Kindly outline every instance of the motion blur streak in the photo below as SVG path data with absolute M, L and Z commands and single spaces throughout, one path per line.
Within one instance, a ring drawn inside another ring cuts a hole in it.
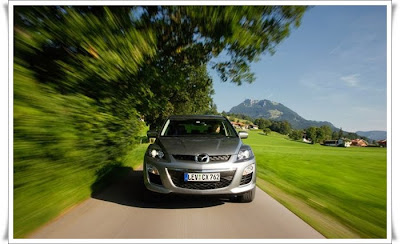
M 206 66 L 212 57 L 217 57 L 224 49 L 232 60 L 214 64 L 222 79 L 239 84 L 253 81 L 254 77 L 249 68 L 249 64 L 265 51 L 274 53 L 274 46 L 288 36 L 290 28 L 299 26 L 302 17 L 307 8 L 302 6 L 260 6 L 210 7 L 152 6 L 148 7 L 34 6 L 14 6 L 14 238 L 21 238 L 56 216 L 64 210 L 90 196 L 94 183 L 104 175 L 114 166 L 123 164 L 125 157 L 146 130 L 146 124 L 154 128 L 170 114 L 216 113 L 216 108 L 212 101 L 212 81 L 207 72 Z

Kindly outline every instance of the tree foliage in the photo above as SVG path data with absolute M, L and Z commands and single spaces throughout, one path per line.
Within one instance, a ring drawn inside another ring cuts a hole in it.
M 228 58 L 213 62 L 212 67 L 216 69 L 223 81 L 230 81 L 239 85 L 245 82 L 251 82 L 255 79 L 250 69 L 250 63 L 256 60 L 260 55 L 266 51 L 273 53 L 276 45 L 289 35 L 291 27 L 298 26 L 306 7 L 302 6 L 146 6 L 139 9 L 137 14 L 140 20 L 137 24 L 137 28 L 146 30 L 151 29 L 156 30 L 155 34 L 157 42 L 157 53 L 148 65 L 144 66 L 139 75 L 140 79 L 148 83 L 154 96 L 146 100 L 152 101 L 152 104 L 144 104 L 139 110 L 145 113 L 146 120 L 151 124 L 160 124 L 167 114 L 180 112 L 174 107 L 181 104 L 180 100 L 174 100 L 176 94 L 185 93 L 186 74 L 190 73 L 191 68 L 203 66 L 222 54 Z M 207 94 L 207 90 L 196 89 L 196 93 L 203 92 Z M 206 79 L 200 82 L 212 86 Z M 203 104 L 211 105 L 208 101 L 203 101 Z M 188 93 L 188 97 L 192 97 L 194 93 Z M 164 114 L 158 111 L 163 108 Z
M 259 129 L 263 129 L 262 130 L 266 128 L 269 128 L 272 124 L 272 122 L 270 120 L 262 118 L 258 118 L 254 120 L 254 122 L 257 126 L 258 124 Z
M 313 144 L 316 143 L 317 135 L 317 127 L 310 127 L 306 129 L 306 134 L 307 138 L 311 139 L 311 140 Z
M 269 135 L 271 133 L 271 129 L 267 128 L 263 129 L 263 131 L 265 135 Z
M 224 110 L 221 114 L 221 115 L 226 116 L 234 117 L 237 118 L 248 121 L 252 123 L 254 122 L 254 119 L 249 116 L 241 114 L 231 113 L 226 113 Z
M 16 202 L 27 190 L 38 182 L 51 184 L 51 178 L 39 177 L 42 168 L 55 173 L 58 165 L 88 172 L 94 175 L 96 171 L 120 160 L 135 143 L 135 138 L 143 132 L 144 121 L 151 126 L 158 126 L 170 114 L 217 113 L 216 107 L 212 100 L 213 82 L 207 72 L 207 66 L 213 60 L 211 66 L 216 69 L 222 80 L 239 84 L 255 81 L 249 65 L 266 52 L 273 53 L 276 45 L 289 35 L 291 28 L 298 26 L 307 7 L 300 6 L 111 6 L 14 6 L 14 150 L 15 198 Z M 24 225 L 24 218 L 17 217 L 15 223 L 17 228 Z M 14 209 L 15 215 L 22 216 L 23 203 L 20 208 Z M 24 176 L 33 171 L 38 177 L 30 177 L 29 183 Z M 47 192 L 38 192 L 38 198 Z M 80 187 L 78 182 L 72 192 Z
M 303 130 L 292 130 L 288 136 L 293 140 L 298 140 L 302 139 L 303 135 Z

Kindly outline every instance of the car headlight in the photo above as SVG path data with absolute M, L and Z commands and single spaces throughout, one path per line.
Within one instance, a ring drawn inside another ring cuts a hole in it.
M 251 149 L 249 148 L 245 148 L 247 149 L 242 149 L 238 152 L 238 156 L 237 157 L 238 161 L 243 160 L 249 159 L 253 157 L 253 153 Z
M 153 148 L 151 149 L 149 149 L 148 152 L 148 156 L 155 158 L 159 158 L 160 159 L 164 157 L 164 154 L 162 150 Z

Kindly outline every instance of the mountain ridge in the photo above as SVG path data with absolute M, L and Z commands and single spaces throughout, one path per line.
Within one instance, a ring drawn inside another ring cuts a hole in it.
M 373 130 L 371 131 L 357 131 L 356 134 L 367 137 L 368 138 L 372 140 L 385 140 L 387 137 L 387 132 L 385 131 L 377 130 Z
M 232 107 L 229 112 L 234 113 L 246 115 L 253 118 L 262 118 L 281 121 L 286 120 L 291 124 L 294 129 L 304 129 L 313 126 L 319 127 L 324 125 L 328 125 L 330 127 L 334 130 L 340 130 L 331 123 L 327 121 L 321 121 L 307 120 L 289 108 L 282 104 L 278 102 L 271 101 L 267 99 L 259 100 L 245 99 L 245 101 L 236 106 Z

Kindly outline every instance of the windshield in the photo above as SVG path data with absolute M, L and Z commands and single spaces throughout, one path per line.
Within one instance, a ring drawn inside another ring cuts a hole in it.
M 237 135 L 229 121 L 224 119 L 178 119 L 176 120 L 169 120 L 166 122 L 161 134 L 161 136 L 200 136 L 233 137 L 237 137 Z

